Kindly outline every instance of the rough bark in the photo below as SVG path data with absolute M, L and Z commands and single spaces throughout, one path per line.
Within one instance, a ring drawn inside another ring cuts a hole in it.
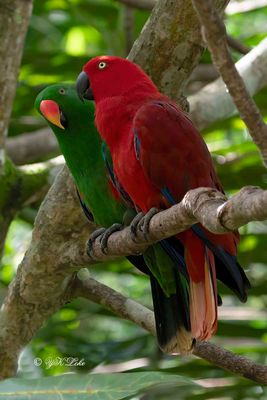
M 21 60 L 23 49 L 25 35 L 27 31 L 32 8 L 32 0 L 13 0 L 11 3 L 10 0 L 2 0 L 0 4 L 0 40 L 1 44 L 0 51 L 0 57 L 1 61 L 0 66 L 0 172 L 4 162 L 4 146 L 13 100 L 15 96 L 17 77 Z

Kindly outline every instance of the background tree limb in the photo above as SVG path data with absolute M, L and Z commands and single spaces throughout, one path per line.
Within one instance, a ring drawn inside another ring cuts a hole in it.
M 256 104 L 250 96 L 247 90 L 244 82 L 237 70 L 229 52 L 227 45 L 227 41 L 226 30 L 224 24 L 210 0 L 192 0 L 200 21 L 203 26 L 203 32 L 212 56 L 213 61 L 220 73 L 233 99 L 242 119 L 245 123 L 253 140 L 259 148 L 265 166 L 267 166 L 267 126 L 264 121 Z
M 225 84 L 221 77 L 214 82 L 207 85 L 197 93 L 188 97 L 188 100 L 190 104 L 190 111 L 191 117 L 199 129 L 206 128 L 215 122 L 226 118 L 236 114 L 237 110 L 230 95 L 226 92 Z M 236 67 L 246 85 L 247 89 L 252 96 L 265 86 L 267 85 L 267 39 L 264 40 L 236 63 Z
M 17 77 L 23 51 L 25 35 L 27 31 L 32 9 L 32 0 L 15 0 L 11 2 L 8 0 L 2 0 L 0 4 L 0 40 L 1 44 L 0 51 L 0 57 L 1 61 L 0 66 L 0 172 L 3 167 L 4 161 L 4 150 L 5 137 L 7 133 L 8 126 L 13 100 L 15 96 Z
M 17 165 L 21 165 L 30 163 L 37 160 L 41 158 L 59 154 L 59 149 L 57 141 L 50 128 L 44 128 L 37 131 L 29 133 L 25 133 L 18 136 L 14 137 L 7 138 L 6 143 L 6 151 L 11 160 Z
M 87 278 L 82 280 L 77 279 L 76 290 L 76 295 L 81 296 L 100 304 L 122 318 L 132 321 L 155 336 L 155 325 L 153 312 L 142 305 L 126 297 L 112 289 L 91 278 Z M 206 360 L 219 367 L 242 376 L 250 379 L 261 384 L 267 384 L 267 367 L 256 363 L 244 357 L 239 356 L 212 343 L 208 342 L 204 342 L 197 341 L 194 349 L 193 354 Z

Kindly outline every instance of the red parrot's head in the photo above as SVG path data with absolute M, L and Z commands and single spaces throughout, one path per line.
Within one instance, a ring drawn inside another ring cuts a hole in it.
M 156 87 L 151 80 L 139 66 L 129 60 L 113 56 L 101 56 L 91 59 L 83 68 L 83 70 L 78 77 L 76 86 L 78 94 L 81 99 L 85 98 L 91 100 L 100 101 L 106 98 L 123 95 L 130 92 L 140 84 L 151 92 L 157 91 Z

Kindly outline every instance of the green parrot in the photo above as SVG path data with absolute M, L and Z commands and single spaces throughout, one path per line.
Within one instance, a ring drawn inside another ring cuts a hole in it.
M 121 201 L 118 190 L 112 181 L 112 163 L 107 146 L 102 142 L 94 124 L 94 103 L 86 100 L 81 102 L 76 92 L 74 85 L 65 83 L 50 86 L 43 90 L 36 99 L 35 106 L 38 111 L 46 120 L 57 138 L 60 148 L 75 182 L 80 202 L 87 217 L 102 227 L 108 227 L 114 223 L 121 224 L 129 218 L 124 217 L 128 214 L 132 216 L 137 212 Z M 164 352 L 173 353 L 188 353 L 192 351 L 194 342 L 191 334 L 190 325 L 189 292 L 188 278 L 186 274 L 182 250 L 173 237 L 149 247 L 143 256 L 131 256 L 127 257 L 131 263 L 150 277 L 152 295 L 158 342 L 160 347 Z

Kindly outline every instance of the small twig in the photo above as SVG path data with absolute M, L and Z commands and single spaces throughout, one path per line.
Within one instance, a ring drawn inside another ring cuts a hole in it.
M 155 330 L 154 313 L 139 303 L 131 299 L 126 297 L 112 289 L 91 278 L 82 280 L 77 279 L 77 283 L 76 296 L 82 296 L 103 306 L 122 318 L 133 322 L 154 335 L 155 335 Z M 197 342 L 194 349 L 193 354 L 204 359 L 217 366 L 231 372 L 250 379 L 261 384 L 267 384 L 267 367 L 256 363 L 244 357 L 236 355 L 230 351 L 208 342 Z
M 241 42 L 235 38 L 229 35 L 227 35 L 227 42 L 230 47 L 234 50 L 235 50 L 241 54 L 247 54 L 250 50 L 251 52 L 251 48 L 245 45 Z
M 242 119 L 245 123 L 255 143 L 259 148 L 264 163 L 267 167 L 267 126 L 264 122 L 257 106 L 247 91 L 245 84 L 238 72 L 232 59 L 228 49 L 226 31 L 224 24 L 213 5 L 211 0 L 191 0 L 196 10 L 203 28 L 203 32 L 212 56 L 213 61 L 220 73 L 234 101 Z

